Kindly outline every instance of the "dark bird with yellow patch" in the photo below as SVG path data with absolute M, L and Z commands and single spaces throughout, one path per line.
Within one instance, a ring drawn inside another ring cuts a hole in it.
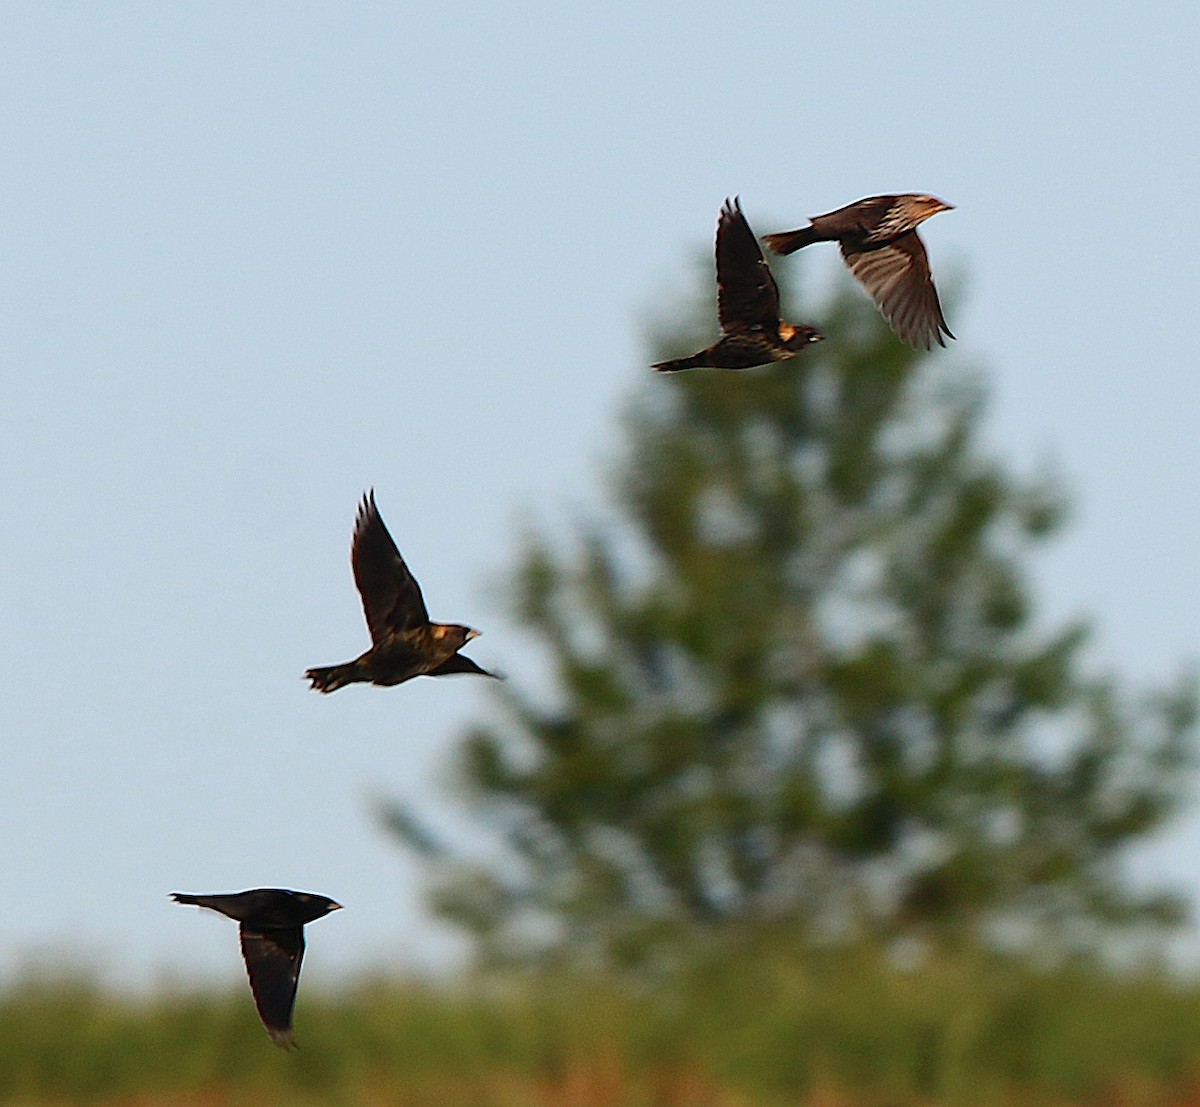
M 309 669 L 305 675 L 313 688 L 326 694 L 356 681 L 391 687 L 420 675 L 437 676 L 464 673 L 495 676 L 457 652 L 481 632 L 461 624 L 431 623 L 421 592 L 379 514 L 372 491 L 363 497 L 357 515 L 351 550 L 351 563 L 373 646 L 353 661 L 328 667 Z
M 927 252 L 915 229 L 927 219 L 954 206 L 925 194 L 900 194 L 869 197 L 823 215 L 812 217 L 808 227 L 763 237 L 773 251 L 784 256 L 815 242 L 838 241 L 845 264 L 870 295 L 896 334 L 914 349 L 931 350 L 935 342 L 944 347 L 944 336 L 954 338 L 947 325 L 931 275 Z
M 821 340 L 823 336 L 813 327 L 781 321 L 778 287 L 736 198 L 723 204 L 717 227 L 715 251 L 718 289 L 718 315 L 723 336 L 716 344 L 692 356 L 657 363 L 652 367 L 662 373 L 702 367 L 744 369 L 793 358 L 810 344 Z
M 201 894 L 172 893 L 171 898 L 177 903 L 210 909 L 238 921 L 241 948 L 251 988 L 261 1020 L 275 1043 L 283 1048 L 295 1048 L 292 1030 L 292 1015 L 305 947 L 303 926 L 341 908 L 340 904 L 322 895 L 274 888 L 260 888 L 231 894 Z

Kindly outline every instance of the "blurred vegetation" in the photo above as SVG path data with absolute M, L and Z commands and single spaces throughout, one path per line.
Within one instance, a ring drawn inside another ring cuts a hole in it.
M 1160 831 L 1184 804 L 1195 751 L 1196 685 L 1184 676 L 1147 693 L 1127 691 L 1116 677 L 1086 671 L 1086 624 L 1046 627 L 1028 578 L 1032 556 L 1064 523 L 1064 496 L 1052 479 L 1016 477 L 981 445 L 982 386 L 957 349 L 916 354 L 896 340 L 861 290 L 845 279 L 823 311 L 784 314 L 818 321 L 828 340 L 794 360 L 743 372 L 649 373 L 629 405 L 625 449 L 611 477 L 613 515 L 582 521 L 570 541 L 530 533 L 512 584 L 514 615 L 543 651 L 548 679 L 498 687 L 499 717 L 474 729 L 454 758 L 458 796 L 497 847 L 480 863 L 435 841 L 414 810 L 392 809 L 390 827 L 428 859 L 437 910 L 466 929 L 493 963 L 530 956 L 658 973 L 784 925 L 798 944 L 863 941 L 917 943 L 922 950 L 1007 947 L 1062 957 L 1098 948 L 1114 935 L 1153 942 L 1185 918 L 1185 904 L 1168 892 L 1130 886 L 1121 867 L 1127 850 Z M 712 276 L 704 267 L 701 322 L 673 325 L 646 362 L 701 348 L 712 340 Z
M 640 1105 L 870 1107 L 1094 1104 L 1109 1107 L 1200 1103 L 1200 990 L 1150 968 L 1124 977 L 1084 961 L 1040 972 L 1019 961 L 967 954 L 930 958 L 908 969 L 867 946 L 838 946 L 797 957 L 790 940 L 760 937 L 753 948 L 734 948 L 654 989 L 582 973 L 510 973 L 438 988 L 393 982 L 365 982 L 337 997 L 303 988 L 296 1017 L 300 1050 L 290 1055 L 274 1048 L 258 1023 L 248 994 L 162 994 L 143 1000 L 124 998 L 83 982 L 29 981 L 0 996 L 0 1104 L 19 1104 L 371 1105 L 636 1107 Z

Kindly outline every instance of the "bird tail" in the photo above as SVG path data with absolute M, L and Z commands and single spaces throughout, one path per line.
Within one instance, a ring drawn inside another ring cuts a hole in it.
M 201 895 L 181 893 L 171 893 L 170 897 L 174 902 L 185 905 L 191 905 L 225 914 L 229 917 L 235 917 L 228 914 L 230 897 L 226 895 Z
M 329 667 L 313 668 L 306 671 L 305 677 L 311 681 L 311 689 L 326 693 L 331 692 L 357 680 L 354 661 Z
M 763 239 L 772 251 L 781 255 L 786 255 L 794 252 L 818 240 L 816 229 L 813 225 L 796 230 L 765 235 Z
M 708 351 L 703 351 L 688 357 L 670 360 L 653 364 L 652 368 L 659 372 L 671 372 L 702 367 L 709 367 Z
M 171 893 L 170 898 L 177 903 L 186 905 L 207 906 L 205 902 L 206 897 L 197 895 L 182 893 Z

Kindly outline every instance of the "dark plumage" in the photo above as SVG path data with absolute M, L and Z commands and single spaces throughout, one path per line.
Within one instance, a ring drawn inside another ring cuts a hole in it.
M 831 212 L 811 218 L 809 227 L 764 236 L 764 240 L 777 254 L 789 254 L 813 242 L 838 241 L 846 265 L 870 295 L 897 335 L 914 349 L 932 349 L 934 343 L 945 346 L 943 335 L 953 338 L 944 318 L 930 270 L 927 253 L 915 229 L 929 217 L 954 206 L 924 194 L 899 194 L 866 198 Z
M 372 491 L 363 498 L 357 514 L 351 552 L 352 567 L 373 644 L 371 648 L 353 661 L 329 667 L 309 669 L 305 674 L 314 689 L 326 694 L 353 682 L 367 682 L 383 686 L 393 686 L 420 675 L 439 676 L 462 673 L 495 676 L 457 652 L 480 632 L 463 625 L 431 623 L 420 589 L 404 561 L 379 514 Z
M 303 926 L 342 907 L 325 896 L 282 889 L 260 888 L 237 893 L 198 895 L 172 892 L 174 902 L 211 909 L 238 921 L 241 948 L 251 988 L 260 1017 L 274 1042 L 282 1048 L 295 1048 L 292 1030 L 292 1013 L 305 946 Z
M 701 367 L 743 369 L 792 358 L 808 345 L 824 337 L 812 327 L 781 321 L 778 289 L 756 240 L 735 198 L 732 204 L 726 200 L 719 217 L 715 247 L 718 290 L 718 315 L 723 334 L 716 344 L 692 356 L 657 363 L 652 367 L 662 373 Z

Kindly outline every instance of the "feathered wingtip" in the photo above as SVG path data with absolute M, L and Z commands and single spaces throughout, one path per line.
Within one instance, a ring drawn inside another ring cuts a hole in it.
M 500 675 L 484 669 L 471 659 L 460 654 L 456 654 L 424 674 L 430 676 L 440 676 L 460 674 L 475 674 L 499 680 L 505 679 Z
M 284 1029 L 267 1027 L 267 1030 L 274 1044 L 278 1047 L 286 1051 L 295 1051 L 299 1049 L 299 1046 L 295 1039 L 293 1032 L 290 1028 Z
M 370 520 L 374 516 L 378 516 L 379 512 L 375 500 L 375 495 L 373 487 L 363 494 L 356 513 L 355 524 L 355 532 L 361 530 Z

